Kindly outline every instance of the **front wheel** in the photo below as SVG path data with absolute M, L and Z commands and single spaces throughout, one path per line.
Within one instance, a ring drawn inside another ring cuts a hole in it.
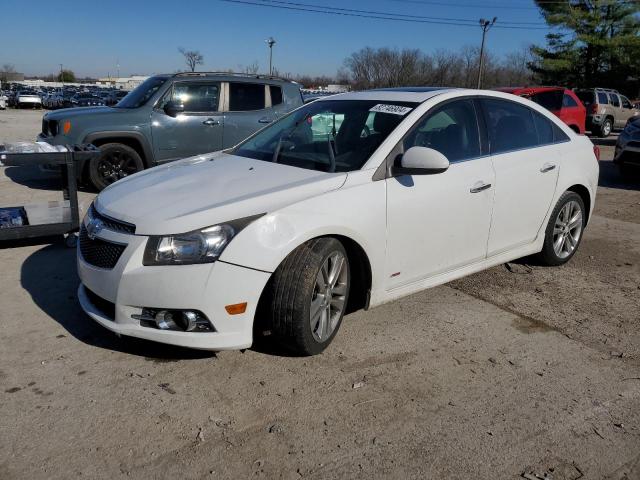
M 120 179 L 133 174 L 144 169 L 144 164 L 139 154 L 132 148 L 126 145 L 115 143 L 100 145 L 101 156 L 90 161 L 88 169 L 89 178 L 94 187 L 100 192 L 109 185 Z
M 574 192 L 567 191 L 560 198 L 550 217 L 545 234 L 545 239 L 542 250 L 538 255 L 539 260 L 544 264 L 552 266 L 561 265 L 569 261 L 578 249 L 586 223 L 586 215 L 584 203 L 581 197 Z
M 282 346 L 300 355 L 314 355 L 320 353 L 331 343 L 341 324 L 347 304 L 350 287 L 350 270 L 347 254 L 343 246 L 337 239 L 326 237 L 312 240 L 300 246 L 287 257 L 274 273 L 270 300 L 270 322 L 274 336 Z

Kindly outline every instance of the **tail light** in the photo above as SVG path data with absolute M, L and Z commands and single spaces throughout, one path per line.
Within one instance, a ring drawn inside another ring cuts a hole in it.
M 600 160 L 600 149 L 598 145 L 593 145 L 593 151 L 595 156 L 598 161 Z
M 590 107 L 590 111 L 592 114 L 596 114 L 597 112 L 597 104 L 592 104 Z

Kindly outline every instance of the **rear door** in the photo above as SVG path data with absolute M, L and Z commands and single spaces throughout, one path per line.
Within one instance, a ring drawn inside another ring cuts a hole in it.
M 166 93 L 153 111 L 151 117 L 153 144 L 155 158 L 160 163 L 203 153 L 212 152 L 222 149 L 222 141 L 224 122 L 224 118 L 220 108 L 222 103 L 221 83 L 213 81 L 186 81 L 174 83 L 170 90 Z M 185 111 L 175 117 L 167 115 L 162 108 L 170 101 L 183 103 Z
M 493 210 L 488 246 L 488 256 L 499 254 L 530 243 L 534 241 L 542 225 L 554 195 L 560 166 L 554 139 L 554 124 L 541 114 L 525 106 L 508 100 L 484 97 L 481 101 L 488 130 L 492 164 L 495 172 L 495 186 Z
M 626 119 L 624 113 L 619 95 L 613 92 L 609 92 L 609 97 L 611 105 L 614 121 L 613 128 L 622 128 L 626 123 Z
M 225 121 L 223 145 L 227 148 L 234 146 L 258 130 L 269 124 L 278 118 L 277 110 L 272 106 L 273 100 L 282 104 L 282 89 L 262 83 L 236 82 L 229 82 L 225 84 L 227 91 L 225 109 Z

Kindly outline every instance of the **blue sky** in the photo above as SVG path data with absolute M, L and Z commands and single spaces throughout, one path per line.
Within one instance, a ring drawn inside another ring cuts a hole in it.
M 148 1 L 75 1 L 3 0 L 3 25 L 0 31 L 0 64 L 11 63 L 20 71 L 30 75 L 57 72 L 60 63 L 82 76 L 116 75 L 116 61 L 120 66 L 120 75 L 171 72 L 185 67 L 178 46 L 200 50 L 206 60 L 202 70 L 234 69 L 258 61 L 261 71 L 268 70 L 268 49 L 264 40 L 270 36 L 275 37 L 274 64 L 281 72 L 333 75 L 349 54 L 365 46 L 379 47 L 416 48 L 429 52 L 439 49 L 458 49 L 461 45 L 479 45 L 481 34 L 480 26 L 465 27 L 419 23 L 409 23 L 339 16 L 222 2 L 218 0 Z M 413 15 L 467 19 L 498 16 L 498 26 L 503 22 L 543 22 L 532 0 L 290 0 L 290 2 Z M 488 50 L 500 55 L 532 43 L 543 43 L 546 30 L 504 29 L 493 28 L 488 36 Z M 257 4 L 263 0 L 250 0 Z

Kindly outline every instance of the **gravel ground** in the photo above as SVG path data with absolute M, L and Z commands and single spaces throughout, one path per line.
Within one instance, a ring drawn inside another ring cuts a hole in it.
M 93 323 L 82 313 L 74 296 L 77 285 L 73 252 L 57 242 L 0 249 L 0 301 L 4 331 L 0 339 L 0 479 L 109 478 L 382 478 L 518 478 L 527 473 L 558 479 L 639 479 L 640 467 L 640 183 L 624 183 L 611 164 L 611 140 L 602 146 L 601 179 L 596 209 L 578 254 L 562 268 L 543 268 L 523 259 L 347 318 L 330 349 L 312 359 L 282 356 L 263 348 L 218 354 L 189 351 L 115 336 Z M 5 168 L 0 173 L 0 204 L 23 197 L 49 199 L 55 179 L 29 169 Z M 0 111 L 0 140 L 33 139 L 39 128 L 40 112 Z M 93 193 L 81 192 L 82 202 L 87 205 Z

